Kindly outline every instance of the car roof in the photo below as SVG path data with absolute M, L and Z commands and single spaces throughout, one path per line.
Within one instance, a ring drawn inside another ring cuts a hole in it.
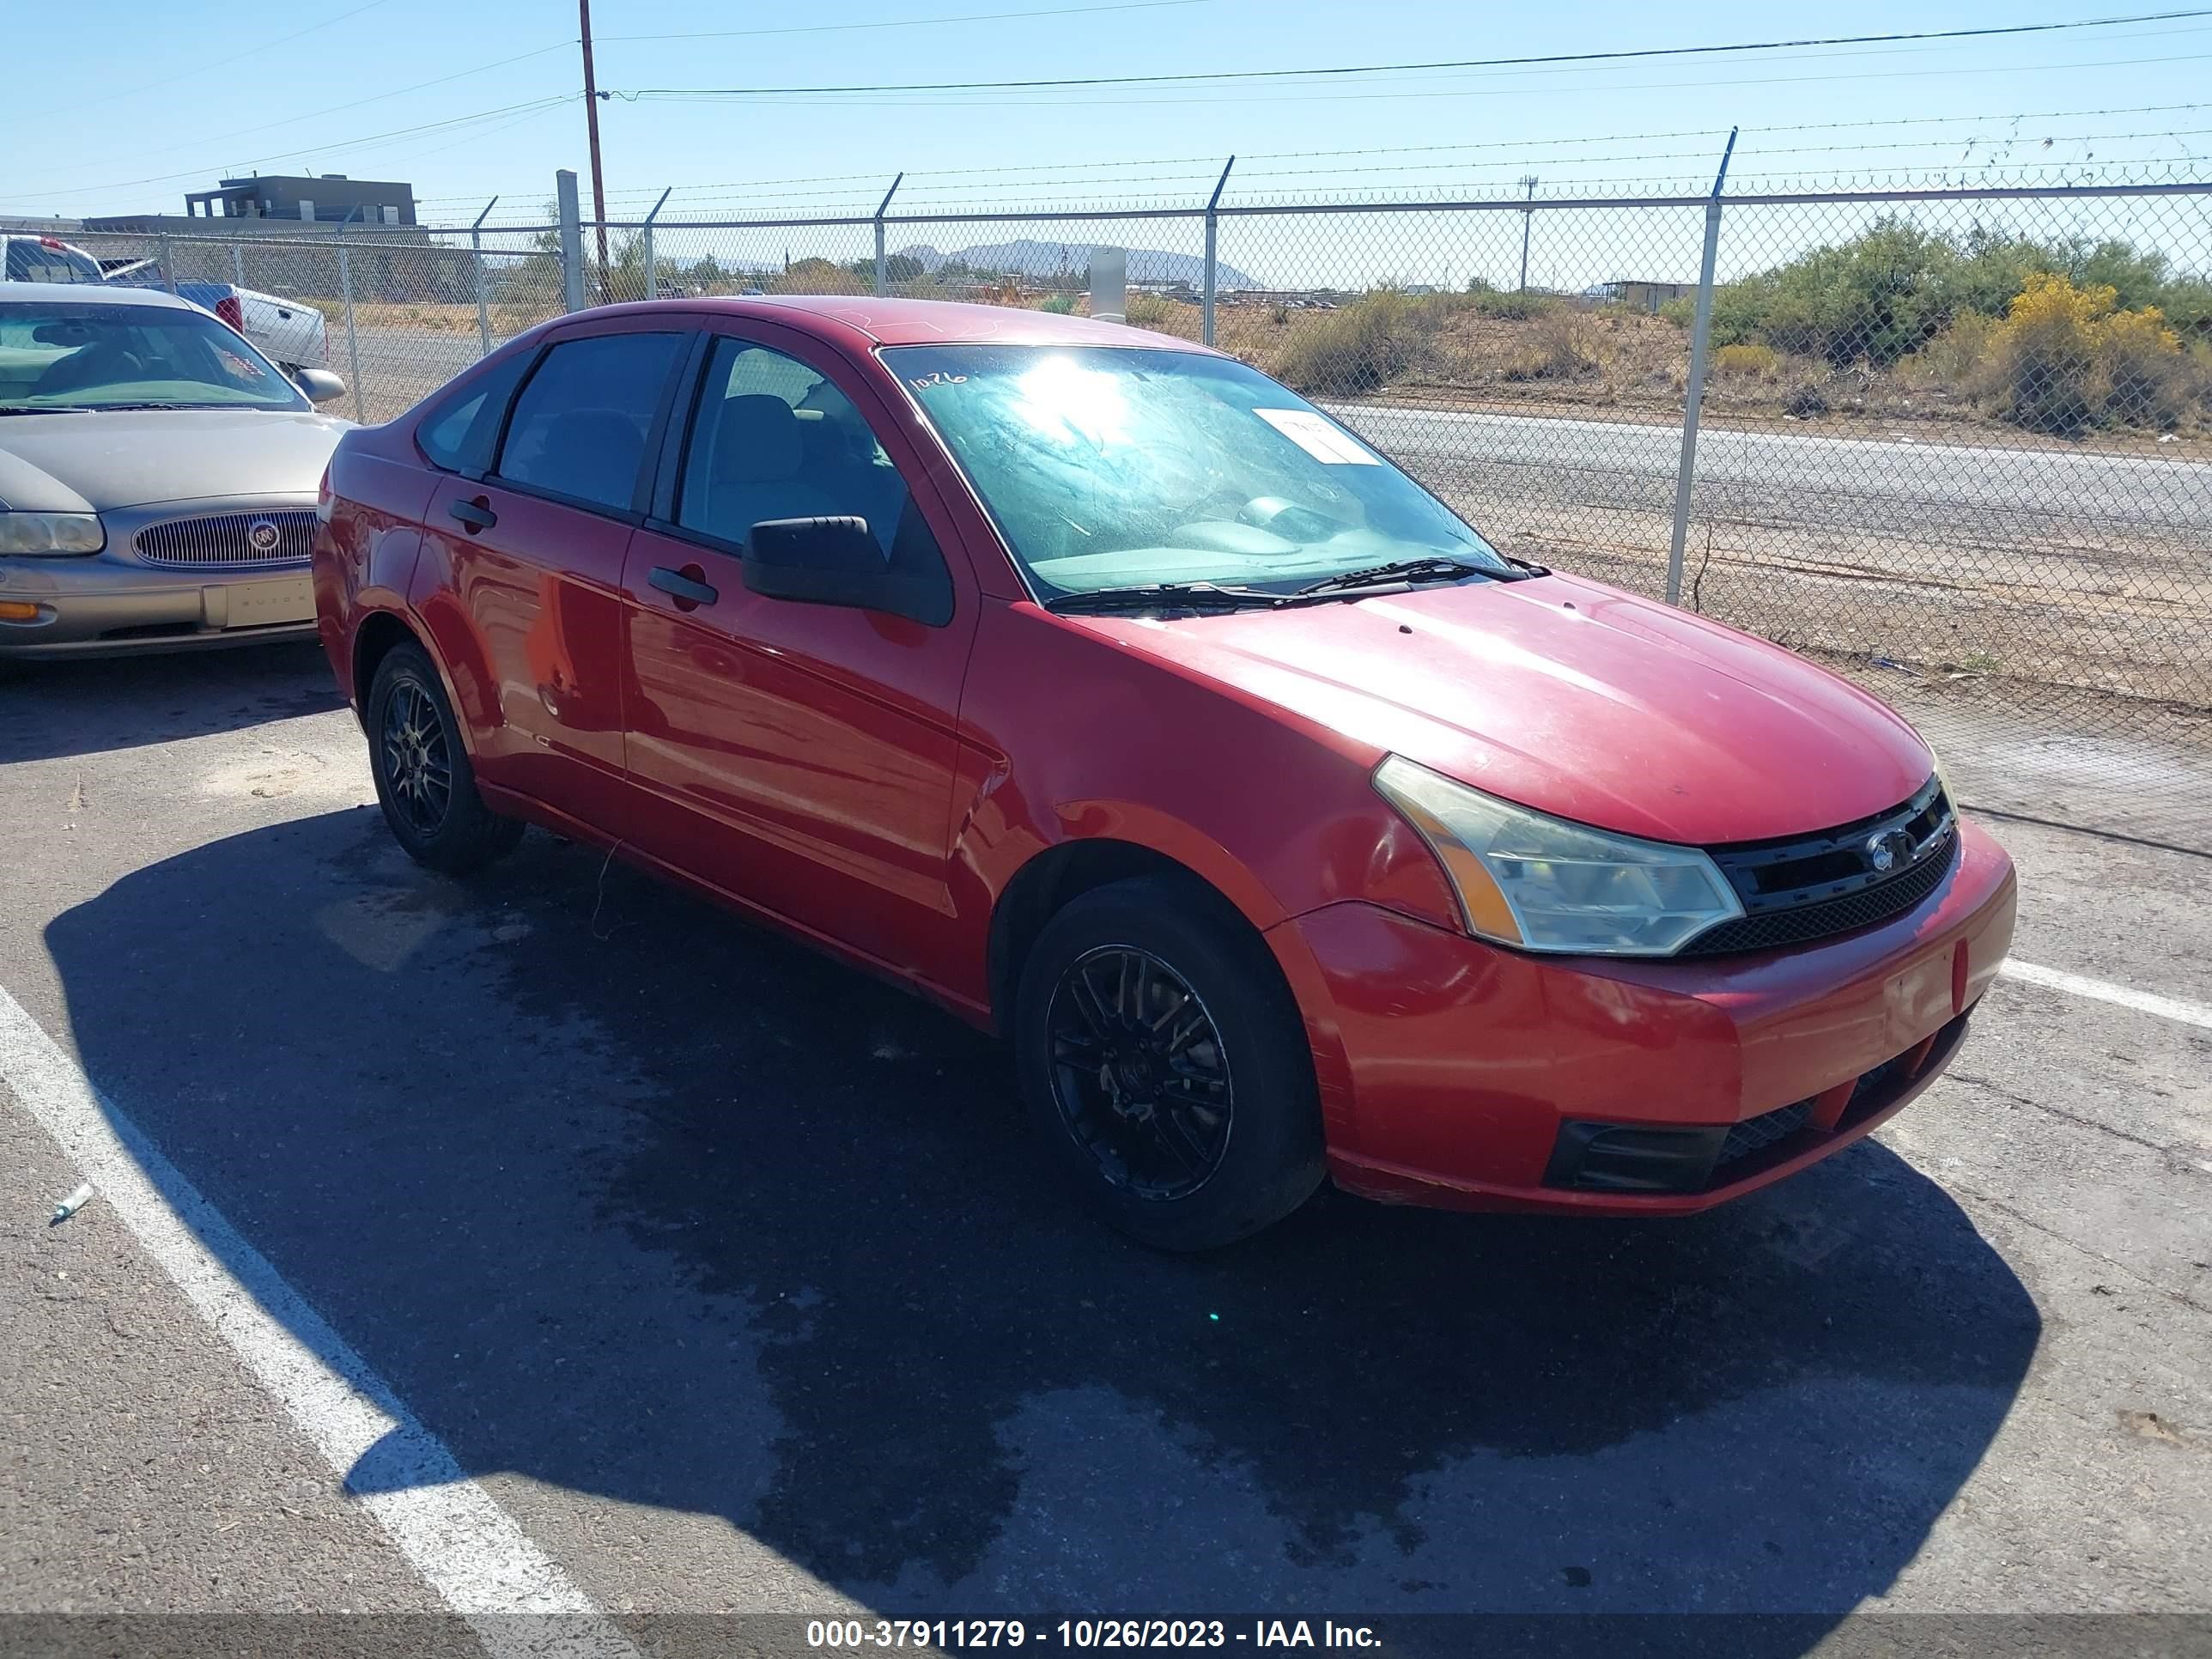
M 1208 351 L 1196 342 L 1128 326 L 1016 307 L 902 298 L 832 295 L 803 296 L 714 297 L 641 302 L 605 308 L 609 314 L 647 313 L 678 304 L 690 310 L 775 321 L 826 336 L 849 330 L 877 345 L 898 346 L 933 343 L 994 343 L 1030 345 L 1094 345 Z
M 198 310 L 191 302 L 161 290 L 82 283 L 65 283 L 0 281 L 0 303 L 32 301 L 112 304 Z

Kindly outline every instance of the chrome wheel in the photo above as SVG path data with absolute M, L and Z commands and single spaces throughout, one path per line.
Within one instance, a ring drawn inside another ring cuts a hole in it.
M 1132 945 L 1106 945 L 1088 951 L 1069 966 L 1053 991 L 1046 1015 L 1053 1093 L 1066 1127 L 1112 1186 L 1147 1200 L 1174 1200 L 1194 1193 L 1216 1174 L 1227 1151 L 1233 1118 L 1233 1090 L 1220 1033 L 1203 1002 L 1178 974 L 1159 958 Z
M 451 754 L 444 722 L 423 688 L 404 678 L 393 686 L 386 705 L 380 738 L 385 777 L 391 801 L 412 830 L 426 837 L 435 834 L 444 823 L 451 803 L 453 783 Z

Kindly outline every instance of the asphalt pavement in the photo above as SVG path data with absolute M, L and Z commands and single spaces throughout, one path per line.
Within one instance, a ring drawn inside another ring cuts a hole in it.
M 2023 872 L 2018 958 L 2046 974 L 1998 981 L 1954 1072 L 1879 1135 L 1793 1181 L 1705 1217 L 1660 1224 L 1433 1215 L 1326 1194 L 1281 1229 L 1202 1260 L 1158 1257 L 1097 1229 L 1064 1202 L 1023 1131 L 1002 1052 L 924 1006 L 541 832 L 484 877 L 453 882 L 408 864 L 373 809 L 362 737 L 309 648 L 44 669 L 0 686 L 1 1013 L 0 1238 L 0 1646 L 79 1629 L 30 1614 L 367 1614 L 368 1629 L 458 1609 L 473 1626 L 416 1625 L 422 1650 L 679 1651 L 670 1615 L 1331 1617 L 1647 1612 L 1794 1615 L 1701 1637 L 1706 1651 L 1799 1654 L 1883 1631 L 1917 1650 L 1929 1615 L 2212 1614 L 2212 914 L 2201 854 L 2037 823 L 2079 778 L 2037 779 L 2033 748 L 1948 755 Z M 61 1224 L 47 1216 L 112 1142 L 102 1194 Z M 1960 1650 L 2018 1651 L 2027 1626 L 1966 1625 Z M 500 1635 L 514 1610 L 564 1614 L 557 1642 Z M 2212 1618 L 2197 1618 L 2143 1650 L 2203 1651 Z M 2117 823 L 2140 766 L 2100 790 Z

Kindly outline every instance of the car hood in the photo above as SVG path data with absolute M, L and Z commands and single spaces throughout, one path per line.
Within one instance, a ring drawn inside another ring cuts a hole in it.
M 1556 575 L 1511 582 L 1472 582 L 1343 603 L 1162 621 L 1073 617 L 1136 648 L 1310 720 L 1377 751 L 1395 752 L 1476 787 L 1551 814 L 1632 835 L 1677 842 L 1714 844 L 1808 833 L 1878 813 L 1905 801 L 1930 775 L 1932 754 L 1903 719 L 1848 682 L 1781 648 L 1660 603 L 1577 578 Z
M 103 511 L 146 504 L 231 496 L 312 495 L 346 422 L 307 411 L 236 410 L 64 412 L 0 417 L 0 502 L 21 511 Z

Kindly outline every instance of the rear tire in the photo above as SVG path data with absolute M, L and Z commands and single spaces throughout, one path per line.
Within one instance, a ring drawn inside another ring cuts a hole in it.
M 492 812 L 478 794 L 460 730 L 438 673 L 426 653 L 418 645 L 404 642 L 386 653 L 374 674 L 364 713 L 372 771 L 380 806 L 395 839 L 415 861 L 446 874 L 460 875 L 473 872 L 512 850 L 522 837 L 523 823 Z
M 1215 895 L 1194 882 L 1150 877 L 1113 883 L 1080 896 L 1048 921 L 1023 965 L 1013 1019 L 1016 1064 L 1029 1114 L 1059 1164 L 1091 1207 L 1129 1237 L 1161 1249 L 1191 1252 L 1224 1246 L 1286 1217 L 1310 1195 L 1324 1176 L 1323 1138 L 1310 1050 L 1295 1002 L 1267 947 Z

